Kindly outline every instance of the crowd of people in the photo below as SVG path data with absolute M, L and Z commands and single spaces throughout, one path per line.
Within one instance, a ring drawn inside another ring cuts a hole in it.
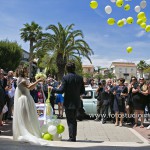
M 14 97 L 16 85 L 16 77 L 15 79 L 13 71 L 8 71 L 8 72 L 6 75 L 3 69 L 0 69 L 0 126 L 4 126 L 2 125 L 4 124 L 6 120 L 12 120 L 13 105 L 14 101 Z
M 104 80 L 98 83 L 98 87 L 96 91 L 97 95 L 97 116 L 95 120 L 96 121 L 102 120 L 103 125 L 108 119 L 109 118 L 113 120 L 115 124 L 115 126 L 122 126 L 124 121 L 125 122 L 131 124 L 133 124 L 135 128 L 136 127 L 138 126 L 138 122 L 140 121 L 140 128 L 144 128 L 144 119 L 148 119 L 150 112 L 150 83 L 145 83 L 147 82 L 143 79 L 145 78 L 140 78 L 138 81 L 137 78 L 133 76 L 129 84 L 124 81 L 126 80 L 122 78 L 118 79 L 118 82 L 114 82 L 110 79 Z M 112 114 L 108 115 L 109 107 L 111 113 Z M 150 125 L 146 128 L 150 130 Z M 91 85 L 92 86 L 94 86 L 93 81 Z

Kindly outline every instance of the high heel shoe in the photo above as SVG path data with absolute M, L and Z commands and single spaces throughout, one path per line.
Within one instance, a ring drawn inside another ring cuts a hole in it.
M 115 126 L 118 126 L 118 124 L 119 123 L 115 122 Z
M 119 127 L 122 127 L 122 123 L 121 124 L 120 122 Z

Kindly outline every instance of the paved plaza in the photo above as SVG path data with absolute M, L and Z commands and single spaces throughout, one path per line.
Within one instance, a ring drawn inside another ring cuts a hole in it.
M 112 123 L 108 122 L 107 124 L 103 124 L 100 122 L 96 122 L 93 120 L 89 120 L 79 121 L 78 123 L 78 127 L 77 142 L 67 142 L 68 136 L 68 130 L 67 126 L 66 119 L 62 119 L 61 121 L 64 126 L 66 127 L 65 131 L 62 135 L 63 137 L 62 141 L 51 141 L 51 149 L 57 149 L 76 148 L 80 148 L 85 149 L 83 148 L 90 149 L 117 149 L 122 148 L 120 149 L 141 148 L 146 148 L 144 149 L 150 148 L 150 142 L 149 138 L 145 138 L 138 132 L 134 129 L 128 126 L 119 127 L 119 126 L 115 127 Z M 0 150 L 7 149 L 14 149 L 12 150 L 20 149 L 24 150 L 33 149 L 37 149 L 35 150 L 42 149 L 49 149 L 48 147 L 31 145 L 28 143 L 18 142 L 14 142 L 12 139 L 12 132 L 11 128 L 12 122 L 10 121 L 9 123 L 0 128 L 2 131 L 0 138 Z M 150 130 L 146 130 L 146 128 L 145 128 L 141 130 L 145 130 L 147 133 L 147 137 L 149 133 L 150 135 Z

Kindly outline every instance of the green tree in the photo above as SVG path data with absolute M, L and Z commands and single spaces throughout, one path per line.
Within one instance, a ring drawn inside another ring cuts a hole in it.
M 144 68 L 144 73 L 148 73 L 149 74 L 148 78 L 150 79 L 150 64 L 149 67 L 145 69 Z
M 150 67 L 149 67 L 145 69 L 144 68 L 144 73 L 150 73 Z
M 51 55 L 51 60 L 50 58 L 49 63 L 50 67 L 52 63 L 55 63 L 57 67 L 58 71 L 58 79 L 61 80 L 64 74 L 65 70 L 65 66 L 69 60 L 72 60 L 72 58 L 78 61 L 80 61 L 79 57 L 86 57 L 91 63 L 90 55 L 94 53 L 93 52 L 90 48 L 89 46 L 83 38 L 83 34 L 81 30 L 73 30 L 74 24 L 64 27 L 59 23 L 58 22 L 58 27 L 54 25 L 50 25 L 45 29 L 50 31 L 50 33 L 46 33 L 41 40 L 40 39 L 37 45 L 38 51 L 41 50 L 41 51 L 46 50 L 47 50 L 49 55 Z
M 104 74 L 104 78 L 107 79 L 107 78 L 111 79 L 116 78 L 115 74 L 110 72 L 108 72 L 105 76 Z
M 137 69 L 138 69 L 140 73 L 140 77 L 143 77 L 143 73 L 144 69 L 148 68 L 150 66 L 143 60 L 141 60 L 137 65 Z
M 105 77 L 100 73 L 99 73 L 95 75 L 94 74 L 94 78 L 98 79 L 98 81 L 99 81 Z
M 31 23 L 31 24 L 26 23 L 25 25 L 24 23 L 24 28 L 21 28 L 20 31 L 21 39 L 25 40 L 23 41 L 25 42 L 29 42 L 30 45 L 29 50 L 29 75 L 31 78 L 32 74 L 32 61 L 34 58 L 34 52 L 35 48 L 34 45 L 37 41 L 39 39 L 42 37 L 42 27 L 37 24 L 38 23 L 32 22 Z
M 12 70 L 14 71 L 18 66 L 21 60 L 23 51 L 21 47 L 21 46 L 18 45 L 17 42 L 11 42 L 7 40 L 3 40 L 1 41 L 0 42 L 0 67 L 7 71 Z
M 101 66 L 97 66 L 97 70 L 98 69 L 97 71 L 99 74 L 102 69 L 102 67 Z
M 88 79 L 93 77 L 93 75 L 89 73 L 83 73 L 83 77 L 86 77 L 84 78 Z

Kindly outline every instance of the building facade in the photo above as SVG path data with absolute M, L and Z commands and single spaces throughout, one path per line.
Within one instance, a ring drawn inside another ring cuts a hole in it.
M 131 77 L 133 76 L 137 76 L 137 68 L 135 63 L 123 62 L 112 62 L 111 66 L 110 67 L 112 72 L 112 74 L 113 72 L 116 77 L 116 79 L 123 78 L 127 81 L 125 82 L 130 82 Z
M 92 74 L 94 73 L 94 66 L 92 65 L 82 65 L 83 71 L 83 73 L 87 73 Z
M 82 65 L 82 67 L 84 76 L 83 80 L 84 78 L 84 82 L 88 81 L 86 80 L 93 77 L 94 73 L 94 66 L 92 65 Z

